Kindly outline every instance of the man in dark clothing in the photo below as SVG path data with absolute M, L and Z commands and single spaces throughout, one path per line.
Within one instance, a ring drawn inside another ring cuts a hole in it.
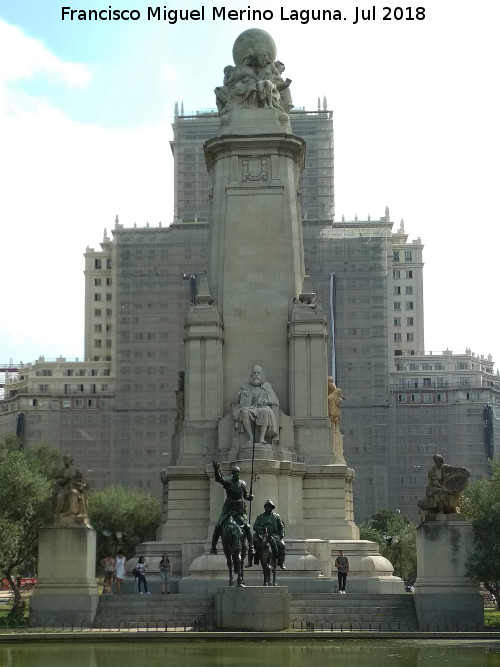
M 253 543 L 247 516 L 245 500 L 251 501 L 254 497 L 248 493 L 245 482 L 239 479 L 240 469 L 238 466 L 233 466 L 231 470 L 231 478 L 226 478 L 222 477 L 218 463 L 213 462 L 213 466 L 215 475 L 215 481 L 221 484 L 226 492 L 226 499 L 223 506 L 222 511 L 214 530 L 212 542 L 211 554 L 217 554 L 217 543 L 222 531 L 222 527 L 225 522 L 231 516 L 240 527 L 247 539 L 249 550 L 249 563 L 253 558 L 254 554 Z
M 335 561 L 335 566 L 338 572 L 339 594 L 345 594 L 346 579 L 349 572 L 349 562 L 348 558 L 344 555 L 341 549 Z
M 253 525 L 253 529 L 257 538 L 262 537 L 265 533 L 269 536 L 273 554 L 277 559 L 277 563 L 282 570 L 286 570 L 285 559 L 286 547 L 283 539 L 285 534 L 285 526 L 279 514 L 274 512 L 275 506 L 272 500 L 268 499 L 264 506 L 265 512 L 258 515 Z

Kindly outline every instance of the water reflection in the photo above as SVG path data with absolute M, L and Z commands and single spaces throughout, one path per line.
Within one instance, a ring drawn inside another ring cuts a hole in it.
M 101 643 L 73 642 L 0 645 L 0 667 L 124 667 L 163 667 L 167 664 L 179 667 L 231 667 L 236 664 L 240 667 L 261 667 L 269 663 L 281 667 L 331 667 L 335 662 L 341 667 L 429 667 L 448 663 L 454 667 L 497 667 L 500 663 L 500 641 L 392 640 L 351 640 L 347 639 L 312 641 L 300 641 L 293 639 L 278 642 L 261 640 L 250 640 L 242 642 L 217 642 L 209 641 L 177 642 L 173 640 L 159 641 L 149 637 L 146 641 L 130 641 L 124 637 L 122 641 Z

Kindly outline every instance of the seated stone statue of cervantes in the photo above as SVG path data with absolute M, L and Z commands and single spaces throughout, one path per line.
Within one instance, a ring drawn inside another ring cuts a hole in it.
M 252 369 L 248 383 L 241 387 L 232 404 L 233 417 L 235 429 L 241 433 L 245 432 L 248 436 L 250 446 L 254 443 L 269 444 L 278 434 L 278 425 L 277 416 L 279 412 L 279 401 L 270 383 L 266 382 L 262 368 L 256 365 Z

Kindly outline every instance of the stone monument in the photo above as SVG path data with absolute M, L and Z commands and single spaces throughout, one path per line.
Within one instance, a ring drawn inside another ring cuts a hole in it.
M 417 529 L 417 577 L 414 588 L 414 599 L 420 629 L 424 631 L 458 631 L 481 630 L 484 624 L 483 602 L 478 583 L 466 575 L 465 565 L 473 544 L 472 525 L 459 513 L 459 497 L 467 486 L 470 473 L 466 468 L 445 464 L 441 455 L 437 454 L 433 458 L 433 465 L 428 471 L 429 482 L 424 497 L 417 503 L 423 521 Z
M 305 142 L 293 133 L 288 112 L 291 107 L 290 79 L 283 79 L 284 64 L 277 60 L 276 46 L 270 35 L 261 29 L 249 29 L 235 39 L 232 64 L 224 68 L 223 84 L 214 90 L 221 119 L 219 135 L 205 143 L 205 157 L 212 184 L 212 204 L 207 278 L 200 281 L 198 292 L 186 318 L 182 397 L 172 449 L 172 465 L 161 474 L 164 485 L 164 516 L 159 547 L 173 555 L 175 569 L 182 572 L 179 592 L 212 592 L 225 583 L 226 569 L 223 553 L 210 554 L 211 540 L 223 500 L 219 486 L 211 482 L 212 460 L 217 461 L 226 476 L 235 465 L 251 486 L 259 512 L 267 498 L 273 498 L 287 527 L 287 568 L 278 579 L 292 591 L 333 591 L 332 564 L 339 547 L 349 554 L 351 565 L 351 590 L 374 592 L 403 592 L 402 581 L 392 576 L 392 567 L 373 543 L 360 541 L 353 514 L 353 471 L 345 462 L 340 427 L 340 389 L 330 400 L 327 370 L 327 321 L 304 267 L 302 229 L 298 180 L 304 166 Z M 261 579 L 256 567 L 245 570 L 245 582 Z
M 97 608 L 98 596 L 95 573 L 96 553 L 96 533 L 88 523 L 87 504 L 87 485 L 83 476 L 75 466 L 70 456 L 64 456 L 64 464 L 55 481 L 52 522 L 40 531 L 39 543 L 37 584 L 30 602 L 30 625 L 35 626 L 44 625 L 69 624 L 91 626 Z

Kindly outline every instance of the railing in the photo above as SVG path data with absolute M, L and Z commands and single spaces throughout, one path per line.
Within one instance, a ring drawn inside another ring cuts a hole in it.
M 72 623 L 63 619 L 49 623 L 29 624 L 28 619 L 12 620 L 0 617 L 0 634 L 13 633 L 73 633 L 77 632 L 86 633 L 137 633 L 202 632 L 217 632 L 215 625 L 204 617 L 182 620 L 167 619 L 101 622 L 94 623 L 92 627 L 87 624 Z M 290 630 L 298 632 L 311 633 L 333 633 L 337 634 L 354 633 L 415 633 L 430 632 L 434 633 L 445 632 L 496 632 L 498 628 L 485 626 L 479 630 L 474 627 L 454 626 L 450 623 L 417 628 L 415 622 L 345 622 L 322 619 L 309 620 L 301 618 L 292 618 L 290 624 Z
M 17 619 L 0 618 L 0 633 L 16 631 L 25 632 L 125 632 L 210 632 L 215 630 L 215 625 L 201 615 L 193 619 L 140 619 L 133 621 L 122 621 L 118 620 L 106 622 L 96 622 L 90 628 L 89 624 L 69 622 L 63 618 L 55 620 L 51 623 L 39 622 L 35 619 L 31 622 L 27 619 Z

